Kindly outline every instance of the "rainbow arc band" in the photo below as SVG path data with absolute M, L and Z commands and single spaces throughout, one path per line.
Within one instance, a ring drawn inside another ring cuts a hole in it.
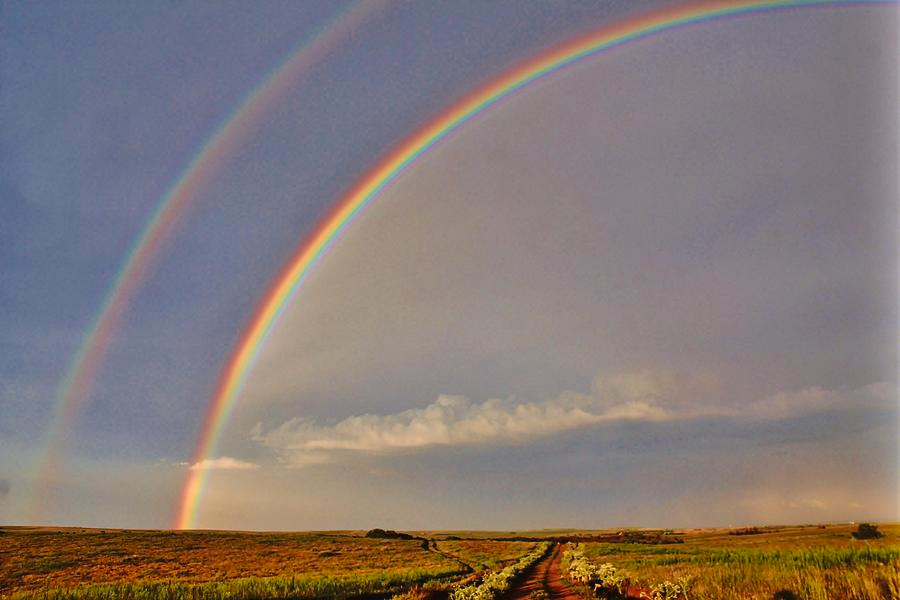
M 785 0 L 781 1 L 715 1 L 695 2 L 671 7 L 604 27 L 558 46 L 509 70 L 455 102 L 386 154 L 341 197 L 313 231 L 297 246 L 259 302 L 227 360 L 211 398 L 183 488 L 172 526 L 177 529 L 194 528 L 209 473 L 202 465 L 215 454 L 219 439 L 235 407 L 237 399 L 260 352 L 286 308 L 296 296 L 312 270 L 360 214 L 373 204 L 382 192 L 423 155 L 477 115 L 529 85 L 597 53 L 633 41 L 678 28 L 725 18 L 770 11 L 814 7 L 876 5 L 897 5 L 897 0 Z
M 38 522 L 44 486 L 60 468 L 64 434 L 70 429 L 86 403 L 92 386 L 101 368 L 105 355 L 135 293 L 150 272 L 171 234 L 188 211 L 200 188 L 210 179 L 220 166 L 247 137 L 278 100 L 312 67 L 321 61 L 354 31 L 385 8 L 386 0 L 357 0 L 327 22 L 265 75 L 261 83 L 250 91 L 210 137 L 165 195 L 158 202 L 154 212 L 130 250 L 109 288 L 97 317 L 83 339 L 56 393 L 52 418 L 37 452 L 32 471 L 34 475 L 25 502 L 27 522 Z

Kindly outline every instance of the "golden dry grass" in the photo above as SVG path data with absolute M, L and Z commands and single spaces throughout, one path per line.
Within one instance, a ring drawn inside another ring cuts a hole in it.
M 402 573 L 413 569 L 443 573 L 461 571 L 459 564 L 439 554 L 422 549 L 420 541 L 369 539 L 357 536 L 329 534 L 131 531 L 105 530 L 2 528 L 0 532 L 0 598 L 19 591 L 70 588 L 81 584 L 163 581 L 194 583 L 254 577 L 258 578 L 290 575 Z
M 440 551 L 457 558 L 462 562 L 477 571 L 493 567 L 502 564 L 515 561 L 532 550 L 535 546 L 535 542 L 512 542 L 483 539 L 474 539 L 472 540 L 437 540 L 437 547 Z

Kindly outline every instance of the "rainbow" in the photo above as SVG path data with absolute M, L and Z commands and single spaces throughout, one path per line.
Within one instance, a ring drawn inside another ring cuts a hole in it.
M 309 68 L 318 63 L 367 20 L 384 7 L 384 2 L 363 2 L 359 0 L 332 18 L 270 70 L 258 85 L 246 95 L 206 142 L 158 203 L 157 207 L 129 252 L 110 286 L 97 316 L 77 351 L 56 394 L 52 419 L 37 453 L 34 469 L 35 476 L 25 504 L 31 514 L 27 515 L 27 522 L 35 522 L 42 505 L 33 499 L 44 497 L 44 488 L 60 466 L 64 432 L 71 427 L 84 405 L 107 351 L 125 312 L 141 283 L 147 276 L 170 235 L 187 211 L 201 186 L 211 178 L 226 159 L 277 101 Z
M 313 269 L 341 235 L 368 206 L 411 165 L 437 144 L 479 114 L 525 87 L 581 60 L 622 44 L 681 27 L 728 17 L 773 10 L 816 6 L 893 4 L 897 0 L 829 0 L 721 1 L 694 2 L 667 8 L 601 28 L 543 53 L 509 70 L 459 99 L 387 153 L 372 167 L 340 198 L 312 232 L 297 246 L 255 308 L 225 364 L 211 398 L 179 500 L 173 524 L 174 529 L 195 528 L 200 503 L 210 470 L 203 465 L 215 454 L 218 441 L 235 407 L 237 399 L 257 358 L 276 324 Z

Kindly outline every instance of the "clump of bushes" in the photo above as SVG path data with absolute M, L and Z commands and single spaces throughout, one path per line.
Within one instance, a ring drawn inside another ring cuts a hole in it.
M 569 578 L 575 583 L 592 586 L 596 597 L 603 600 L 623 600 L 630 597 L 626 595 L 630 582 L 610 563 L 595 565 L 586 558 L 580 545 L 575 545 L 564 554 L 564 562 L 567 566 Z M 679 578 L 675 583 L 667 580 L 652 586 L 649 595 L 642 591 L 640 597 L 652 600 L 687 600 L 691 582 L 689 578 Z
M 611 563 L 596 565 L 590 562 L 584 555 L 581 545 L 577 544 L 565 552 L 564 560 L 568 567 L 568 576 L 574 583 L 593 586 L 595 595 L 599 598 L 612 600 L 624 598 L 627 581 Z
M 732 530 L 727 533 L 733 536 L 738 536 L 757 535 L 765 533 L 763 529 L 754 526 L 752 527 L 747 527 L 739 529 Z
M 621 530 L 616 535 L 616 541 L 624 543 L 647 544 L 657 545 L 660 544 L 679 544 L 684 543 L 683 538 L 676 536 L 672 530 L 660 531 L 649 531 Z
M 388 539 L 397 539 L 406 540 L 419 539 L 412 535 L 391 530 L 385 530 L 378 528 L 370 530 L 365 534 L 365 538 Z
M 878 530 L 878 525 L 867 523 L 860 523 L 857 528 L 857 531 L 851 533 L 852 537 L 859 540 L 876 539 L 883 537 L 884 534 Z

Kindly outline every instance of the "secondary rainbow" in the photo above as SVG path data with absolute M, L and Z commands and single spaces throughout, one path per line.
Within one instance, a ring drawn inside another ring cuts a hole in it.
M 48 495 L 44 489 L 52 475 L 59 470 L 66 432 L 72 425 L 86 403 L 90 390 L 124 314 L 141 283 L 147 276 L 173 230 L 186 213 L 201 186 L 210 179 L 225 160 L 253 130 L 255 126 L 274 104 L 311 67 L 320 61 L 368 19 L 384 8 L 384 1 L 368 2 L 357 1 L 332 18 L 270 70 L 258 85 L 242 98 L 235 109 L 212 134 L 159 202 L 154 212 L 130 250 L 107 292 L 100 310 L 78 349 L 56 394 L 52 418 L 36 455 L 30 492 L 25 502 L 28 522 L 37 522 L 42 508 L 40 500 Z
M 277 322 L 312 270 L 349 225 L 407 168 L 429 150 L 475 116 L 521 89 L 561 69 L 604 50 L 665 31 L 721 18 L 781 9 L 846 5 L 875 5 L 896 4 L 896 0 L 784 0 L 780 1 L 694 2 L 664 9 L 604 27 L 545 52 L 504 73 L 459 99 L 386 154 L 343 195 L 318 225 L 296 248 L 267 290 L 249 319 L 221 372 L 199 435 L 172 524 L 177 529 L 195 528 L 199 507 L 210 469 L 203 466 L 215 453 L 219 439 L 257 357 Z

